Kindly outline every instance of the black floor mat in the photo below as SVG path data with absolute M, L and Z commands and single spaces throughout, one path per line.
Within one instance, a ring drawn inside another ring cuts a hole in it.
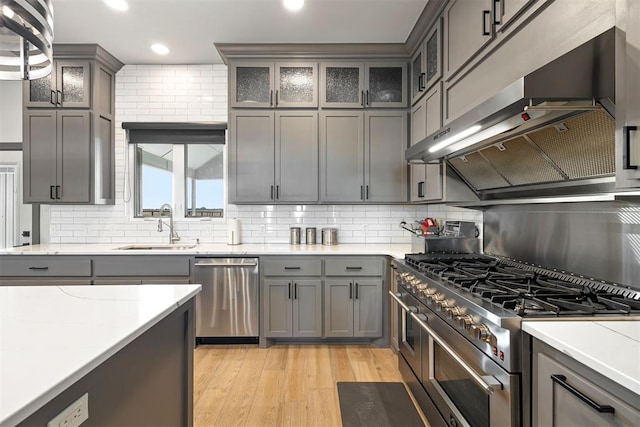
M 337 384 L 342 422 L 344 427 L 425 427 L 403 384 L 398 382 L 338 382 Z

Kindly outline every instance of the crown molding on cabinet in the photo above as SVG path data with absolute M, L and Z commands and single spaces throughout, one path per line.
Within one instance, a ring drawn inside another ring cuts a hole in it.
M 354 44 L 338 43 L 306 44 L 298 44 L 294 43 L 282 44 L 277 43 L 267 44 L 213 43 L 226 65 L 228 65 L 228 60 L 240 58 L 245 59 L 271 59 L 281 57 L 289 59 L 294 58 L 306 59 L 311 58 L 342 58 L 346 59 L 369 58 L 374 57 L 384 59 L 399 59 L 406 60 L 409 56 L 405 43 L 358 43 Z
M 70 59 L 79 60 L 83 59 L 90 60 L 97 60 L 107 65 L 111 69 L 116 72 L 122 68 L 124 64 L 108 52 L 98 44 L 57 44 L 53 43 L 53 49 L 54 55 L 56 60 L 65 59 Z

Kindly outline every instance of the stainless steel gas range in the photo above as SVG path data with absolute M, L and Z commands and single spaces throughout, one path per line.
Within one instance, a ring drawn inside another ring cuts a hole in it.
M 432 426 L 517 426 L 523 424 L 522 393 L 525 358 L 521 323 L 524 318 L 537 320 L 602 316 L 607 318 L 640 315 L 640 291 L 515 262 L 506 258 L 469 254 L 428 254 L 407 254 L 405 259 L 393 262 L 397 292 L 389 292 L 398 305 L 399 345 L 399 366 L 403 376 Z

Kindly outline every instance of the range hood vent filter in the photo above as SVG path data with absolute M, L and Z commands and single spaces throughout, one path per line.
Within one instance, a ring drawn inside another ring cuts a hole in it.
M 540 154 L 533 144 L 528 141 L 525 137 L 519 137 L 502 143 L 505 149 L 502 151 L 494 145 L 482 150 L 481 153 L 511 185 L 522 185 L 560 181 L 564 179 L 562 175 L 547 161 Z
M 568 175 L 569 179 L 575 179 L 611 175 L 615 173 L 615 145 L 614 141 L 615 129 L 615 122 L 605 111 L 595 111 L 574 117 L 563 122 L 569 130 L 560 133 L 553 125 L 530 134 L 531 140 L 536 144 Z
M 479 152 L 475 152 L 467 155 L 450 160 L 450 165 L 476 190 L 486 190 L 496 188 L 508 187 L 511 184 L 505 180 Z

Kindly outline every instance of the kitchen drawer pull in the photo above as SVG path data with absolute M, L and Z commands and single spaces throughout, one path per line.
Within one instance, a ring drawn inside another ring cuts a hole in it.
M 631 137 L 631 132 L 637 132 L 638 128 L 637 126 L 623 126 L 623 151 L 624 165 L 624 169 L 630 169 L 637 170 L 639 165 L 632 163 Z M 640 150 L 640 147 L 636 147 L 636 150 Z
M 55 106 L 57 104 L 56 93 L 54 90 L 51 90 L 50 103 L 54 105 Z
M 566 376 L 558 374 L 555 374 L 550 376 L 554 383 L 558 384 L 592 408 L 600 413 L 614 413 L 615 409 L 609 405 L 601 405 L 596 402 L 572 386 L 567 382 Z
M 297 283 L 294 282 L 294 299 L 297 299 Z
M 53 200 L 55 199 L 54 191 L 54 187 L 56 186 L 51 185 L 50 188 L 50 199 Z
M 349 299 L 352 299 L 353 297 L 353 284 L 351 281 L 349 284 Z
M 193 265 L 195 266 L 204 267 L 255 267 L 259 264 L 255 263 L 211 263 L 201 262 L 197 262 Z
M 356 281 L 355 286 L 355 299 L 358 299 L 358 297 L 359 291 L 358 293 L 359 287 L 359 285 Z
M 497 25 L 501 24 L 501 21 L 499 17 L 498 11 L 500 6 L 501 0 L 493 0 L 493 24 Z
M 450 357 L 454 359 L 471 377 L 487 394 L 493 394 L 496 389 L 502 390 L 503 386 L 498 380 L 491 376 L 481 376 L 470 366 L 441 338 L 437 334 L 432 328 L 425 323 L 427 319 L 425 315 L 411 312 L 411 316 L 430 337 L 448 353 Z
M 362 267 L 360 266 L 348 266 L 347 265 L 346 270 L 355 271 L 362 270 Z
M 55 191 L 56 199 L 60 199 L 61 197 L 61 190 L 60 192 L 61 187 L 60 185 L 56 185 L 55 188 L 56 188 Z
M 363 201 L 364 199 L 364 186 L 361 185 L 361 189 L 360 194 L 361 192 L 361 197 L 360 197 Z
M 58 105 L 62 106 L 62 102 L 63 98 L 62 93 L 59 89 L 57 92 L 57 94 L 56 101 Z
M 271 185 L 270 190 L 270 199 L 273 200 L 274 198 L 274 187 L 275 186 Z
M 366 185 L 366 200 L 369 200 L 369 185 Z
M 279 199 L 279 185 L 276 185 L 276 199 Z
M 284 270 L 299 270 L 302 268 L 299 266 L 291 267 L 287 266 L 286 267 L 285 265 Z
M 490 36 L 490 32 L 487 30 L 486 25 L 487 21 L 487 17 L 489 17 L 491 12 L 488 10 L 484 10 L 482 13 L 482 35 L 485 36 Z
M 29 270 L 44 271 L 48 270 L 49 268 L 48 266 L 42 267 L 37 267 L 33 266 L 28 268 Z
M 288 285 L 288 299 L 291 299 L 291 282 L 289 282 Z

